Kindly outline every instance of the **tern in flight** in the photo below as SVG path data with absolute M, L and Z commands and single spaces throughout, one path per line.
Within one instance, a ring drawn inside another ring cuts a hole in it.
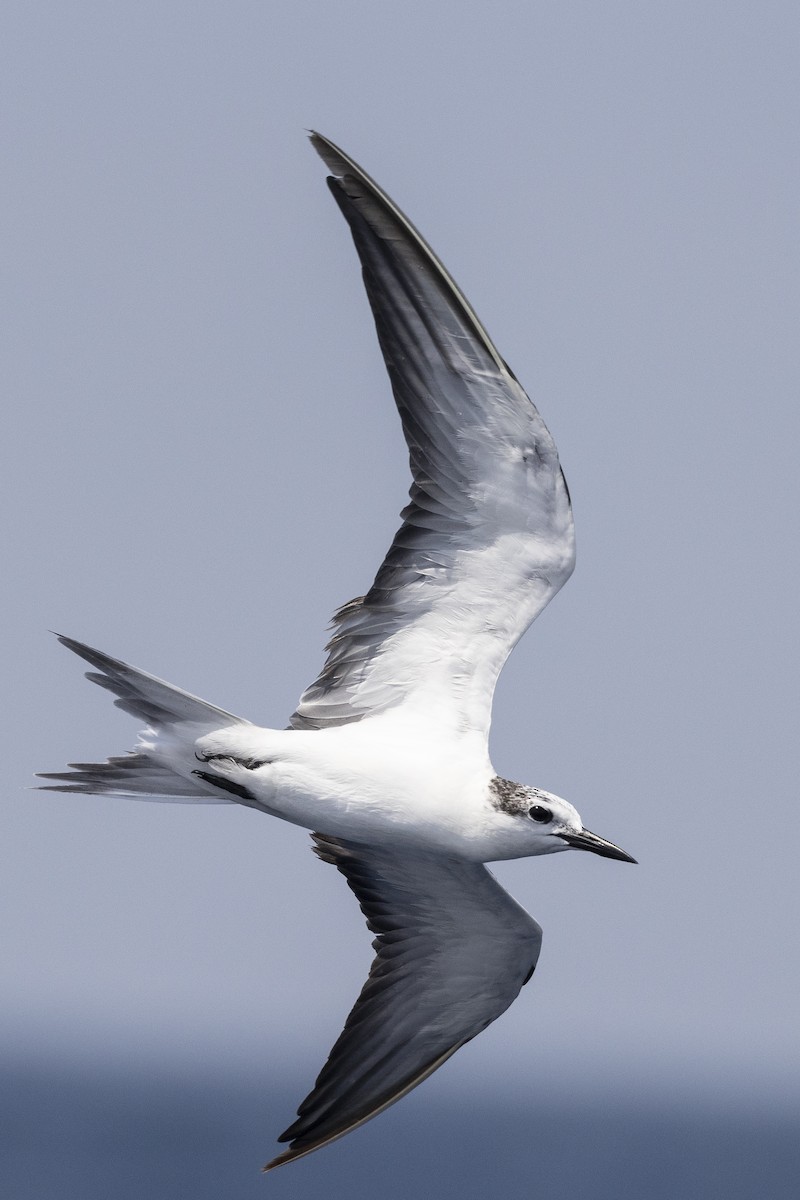
M 542 929 L 498 884 L 484 863 L 577 849 L 628 862 L 636 860 L 584 827 L 576 808 L 553 793 L 498 777 L 489 759 L 488 738 L 494 684 L 513 646 L 574 570 L 574 535 L 569 495 L 552 437 L 450 274 L 399 208 L 357 164 L 331 142 L 315 133 L 310 140 L 332 174 L 327 183 L 352 233 L 409 453 L 412 483 L 401 524 L 369 590 L 337 611 L 322 673 L 303 694 L 286 730 L 259 727 L 68 637 L 59 640 L 94 668 L 87 677 L 116 695 L 116 705 L 147 724 L 131 754 L 45 776 L 54 790 L 241 804 L 312 830 L 316 854 L 344 874 L 374 934 L 375 956 L 367 981 L 297 1118 L 278 1140 L 290 1144 L 266 1169 L 300 1158 L 350 1132 L 404 1096 L 506 1010 L 535 970 Z

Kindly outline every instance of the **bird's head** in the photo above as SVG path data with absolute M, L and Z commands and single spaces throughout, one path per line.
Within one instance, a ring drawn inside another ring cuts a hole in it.
M 555 795 L 534 787 L 515 783 L 506 779 L 494 778 L 490 786 L 492 807 L 513 820 L 513 826 L 506 826 L 518 851 L 513 857 L 522 857 L 553 853 L 571 848 L 590 851 L 601 856 L 632 863 L 637 861 L 613 843 L 602 838 L 585 828 L 577 811 L 570 803 Z

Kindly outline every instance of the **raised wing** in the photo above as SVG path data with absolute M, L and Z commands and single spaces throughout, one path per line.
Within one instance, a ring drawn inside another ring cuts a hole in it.
M 573 526 L 568 493 L 553 441 L 538 413 L 501 358 L 463 294 L 413 226 L 361 168 L 330 142 L 314 133 L 311 141 L 335 176 L 328 183 L 351 229 L 408 447 L 413 481 L 402 524 L 369 592 L 341 609 L 334 619 L 337 626 L 321 676 L 305 691 L 290 724 L 296 728 L 318 728 L 351 722 L 410 702 L 422 721 L 488 733 L 494 684 L 507 656 L 526 628 L 568 578 L 574 566 Z
M 390 1106 L 431 1074 L 458 1049 L 498 1017 L 512 1003 L 536 966 L 541 943 L 541 928 L 504 890 L 483 865 L 426 853 L 398 853 L 314 834 L 317 855 L 338 867 L 356 895 L 372 932 L 377 953 L 366 983 L 310 1095 L 301 1103 L 297 1119 L 278 1139 L 291 1142 L 288 1150 L 268 1164 L 265 1170 L 301 1157 L 348 1133 Z

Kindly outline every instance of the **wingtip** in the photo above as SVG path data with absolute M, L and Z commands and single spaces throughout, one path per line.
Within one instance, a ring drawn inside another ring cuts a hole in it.
M 314 130 L 308 130 L 308 136 L 313 147 L 334 177 L 340 178 L 349 173 L 362 178 L 367 182 L 368 178 L 362 168 L 357 164 L 338 146 L 327 137 Z
M 298 1148 L 293 1150 L 291 1147 L 270 1161 L 261 1168 L 261 1173 L 265 1174 L 277 1168 L 311 1153 L 317 1148 L 316 1144 L 308 1147 Z
M 59 643 L 83 660 L 103 672 L 113 669 L 125 668 L 127 665 L 97 649 L 69 636 L 51 631 L 57 639 Z M 89 672 L 86 677 L 90 677 Z
M 316 130 L 309 128 L 306 132 L 313 147 L 316 151 L 324 157 L 323 148 L 326 149 L 332 145 L 327 138 Z
M 59 643 L 80 656 L 82 656 L 81 652 L 91 648 L 76 639 L 53 630 L 48 631 L 55 636 Z

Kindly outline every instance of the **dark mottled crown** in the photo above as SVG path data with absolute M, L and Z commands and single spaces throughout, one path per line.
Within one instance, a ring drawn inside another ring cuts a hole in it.
M 541 795 L 538 789 L 499 777 L 494 777 L 489 784 L 491 802 L 497 810 L 512 815 L 518 815 L 527 812 L 530 807 Z

